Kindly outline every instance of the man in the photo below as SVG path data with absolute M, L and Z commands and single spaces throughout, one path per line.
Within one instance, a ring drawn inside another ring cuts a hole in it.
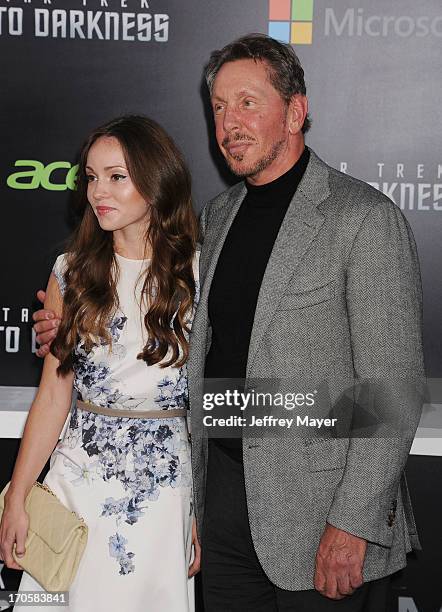
M 422 408 L 419 391 L 423 368 L 421 337 L 421 292 L 418 262 L 412 233 L 400 210 L 376 190 L 327 166 L 304 143 L 304 134 L 310 126 L 303 71 L 293 49 L 264 35 L 248 35 L 213 53 L 206 72 L 214 116 L 217 142 L 233 174 L 245 179 L 207 204 L 202 213 L 201 295 L 192 330 L 188 367 L 192 423 L 192 456 L 197 523 L 201 542 L 204 601 L 207 612 L 299 610 L 385 610 L 388 576 L 406 565 L 406 553 L 418 542 L 403 471 Z M 287 381 L 303 381 L 313 389 L 326 388 L 331 407 L 344 423 L 374 407 L 375 421 L 401 414 L 401 430 L 388 437 L 347 434 L 339 437 L 250 434 L 210 439 L 203 423 L 203 378 L 244 379 L 246 392 L 259 391 L 259 382 L 271 379 L 287 389 Z M 39 322 L 35 330 L 44 332 L 52 322 Z

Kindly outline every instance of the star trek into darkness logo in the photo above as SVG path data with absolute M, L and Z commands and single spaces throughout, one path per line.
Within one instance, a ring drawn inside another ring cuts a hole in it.
M 22 0 L 23 6 L 7 7 L 0 7 L 0 36 L 21 36 L 29 33 L 37 38 L 47 38 L 134 42 L 145 43 L 152 42 L 163 43 L 169 40 L 170 19 L 168 14 L 161 12 L 153 12 L 147 0 L 132 1 L 132 6 L 127 5 L 130 0 L 78 0 L 78 7 L 66 8 L 66 2 L 59 0 Z M 28 18 L 27 12 L 32 12 L 32 19 Z

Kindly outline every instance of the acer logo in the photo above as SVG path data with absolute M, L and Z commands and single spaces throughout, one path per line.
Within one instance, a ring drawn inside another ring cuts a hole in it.
M 50 191 L 56 191 L 75 190 L 78 168 L 78 164 L 74 165 L 66 161 L 56 161 L 45 165 L 39 161 L 35 160 L 17 160 L 14 164 L 16 168 L 27 168 L 10 175 L 7 179 L 7 184 L 11 189 L 26 190 L 34 190 L 40 188 Z

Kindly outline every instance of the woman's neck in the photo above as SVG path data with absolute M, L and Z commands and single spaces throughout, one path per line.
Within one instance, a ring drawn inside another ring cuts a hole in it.
M 133 236 L 124 235 L 126 234 L 121 231 L 114 231 L 114 251 L 125 258 L 137 260 L 150 259 L 151 257 L 151 247 L 150 243 L 146 241 L 145 237 Z

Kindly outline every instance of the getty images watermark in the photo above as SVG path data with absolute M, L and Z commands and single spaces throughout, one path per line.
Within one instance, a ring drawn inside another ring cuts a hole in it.
M 311 392 L 304 393 L 298 392 L 258 392 L 253 389 L 245 392 L 234 389 L 225 389 L 221 391 L 203 393 L 203 408 L 206 412 L 215 410 L 218 415 L 221 409 L 227 409 L 230 414 L 222 416 L 216 416 L 209 414 L 203 416 L 203 426 L 210 428 L 227 428 L 231 429 L 244 427 L 283 428 L 289 429 L 295 427 L 320 429 L 324 427 L 333 428 L 336 424 L 339 418 L 313 416 L 305 413 L 300 414 L 280 415 L 262 413 L 262 409 L 272 410 L 272 412 L 284 410 L 289 412 L 305 408 L 314 408 L 318 393 L 316 389 Z M 259 413 L 254 412 L 259 409 Z
M 192 435 L 200 435 L 217 438 L 231 438 L 247 436 L 288 437 L 298 437 L 323 439 L 336 438 L 396 438 L 408 434 L 410 421 L 418 417 L 426 396 L 426 381 L 386 378 L 359 380 L 347 387 L 334 381 L 316 381 L 301 379 L 201 379 L 193 384 L 193 398 L 198 394 L 196 387 L 200 384 L 202 403 L 201 418 L 192 421 Z

